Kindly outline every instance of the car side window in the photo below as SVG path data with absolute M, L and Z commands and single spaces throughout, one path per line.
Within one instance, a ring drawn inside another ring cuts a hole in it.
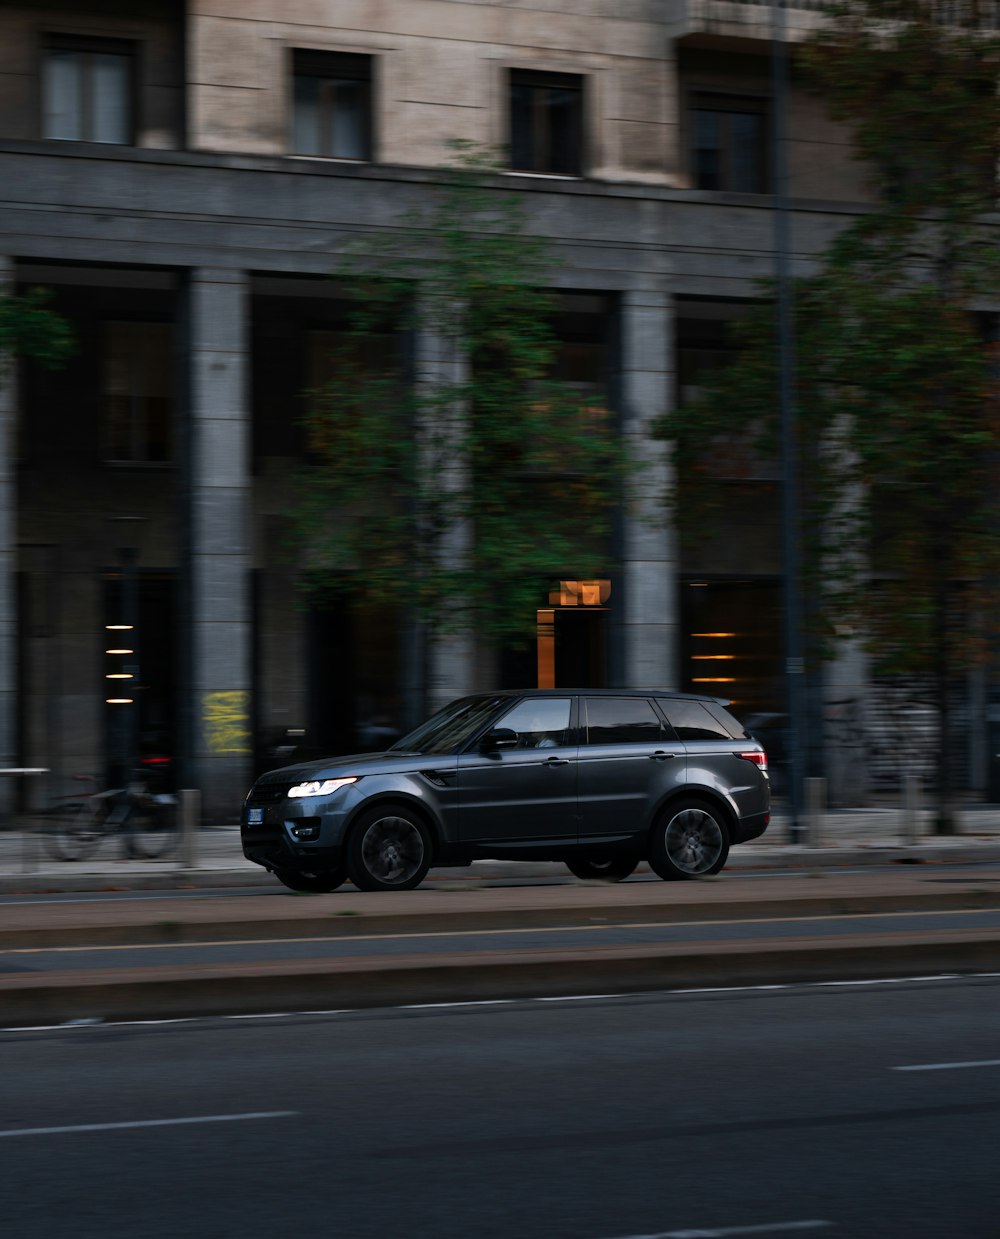
M 572 698 L 529 698 L 516 705 L 495 724 L 499 727 L 509 728 L 518 733 L 518 749 L 559 747 L 569 743 Z
M 660 699 L 659 703 L 680 740 L 733 740 L 722 724 L 700 702 Z
M 660 742 L 664 737 L 664 730 L 658 715 L 648 700 L 639 698 L 594 697 L 585 700 L 585 743 L 589 745 Z

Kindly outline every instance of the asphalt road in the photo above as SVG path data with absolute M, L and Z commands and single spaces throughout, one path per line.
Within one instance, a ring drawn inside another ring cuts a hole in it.
M 637 923 L 608 926 L 595 925 L 564 928 L 496 929 L 487 931 L 379 933 L 368 935 L 360 931 L 349 937 L 256 938 L 242 942 L 212 941 L 211 929 L 204 930 L 207 941 L 187 944 L 166 943 L 126 946 L 32 947 L 0 950 L 0 975 L 170 966 L 233 965 L 311 960 L 390 959 L 440 952 L 457 955 L 496 951 L 598 950 L 608 947 L 681 943 L 717 943 L 721 949 L 734 942 L 768 943 L 804 939 L 848 941 L 871 933 L 900 935 L 953 930 L 1000 930 L 1000 908 L 933 912 L 889 913 L 843 916 L 804 916 L 668 923 Z
M 996 1137 L 1000 1115 L 1000 976 L 549 1002 L 544 1001 L 155 1024 L 87 1026 L 0 1034 L 0 1153 L 4 1162 L 4 1237 L 62 1236 L 245 1239 L 304 1234 L 351 1239 L 626 1239 L 640 1236 L 830 1235 L 832 1239 L 998 1239 L 1000 1227 Z

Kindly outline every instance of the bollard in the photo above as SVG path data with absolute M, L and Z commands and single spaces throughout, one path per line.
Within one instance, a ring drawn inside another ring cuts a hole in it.
M 920 834 L 920 820 L 921 780 L 919 775 L 911 774 L 903 777 L 903 840 L 908 845 L 916 845 Z
M 804 779 L 805 785 L 807 829 L 807 847 L 820 847 L 822 840 L 822 827 L 827 805 L 827 779 L 820 777 L 813 777 Z
M 21 871 L 25 873 L 32 872 L 36 866 L 37 856 L 37 844 L 36 833 L 31 824 L 25 823 L 22 831 L 21 848 Z M 9 768 L 0 768 L 0 776 L 36 776 L 50 773 L 49 768 L 31 767 L 11 767 Z
M 184 789 L 179 792 L 179 815 L 180 837 L 179 864 L 182 869 L 194 869 L 197 865 L 197 832 L 200 824 L 201 808 L 201 795 L 199 789 Z

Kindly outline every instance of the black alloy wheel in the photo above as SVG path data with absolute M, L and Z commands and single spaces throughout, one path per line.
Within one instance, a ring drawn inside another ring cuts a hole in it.
M 664 880 L 683 880 L 709 876 L 719 872 L 727 860 L 730 846 L 728 830 L 721 810 L 707 802 L 693 798 L 675 801 L 662 812 L 651 830 L 649 845 L 649 864 L 656 874 Z
M 351 832 L 347 853 L 347 873 L 353 883 L 361 890 L 409 890 L 419 885 L 429 870 L 432 858 L 432 841 L 428 829 L 415 813 L 401 806 L 386 805 L 372 808 L 360 818 Z
M 608 857 L 581 857 L 572 859 L 565 862 L 571 873 L 583 880 L 611 883 L 622 881 L 633 873 L 639 862 L 639 858 L 630 856 L 612 856 Z

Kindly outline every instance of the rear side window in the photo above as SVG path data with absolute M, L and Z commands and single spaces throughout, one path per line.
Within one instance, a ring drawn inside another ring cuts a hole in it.
M 661 699 L 659 703 L 680 740 L 730 740 L 734 738 L 718 719 L 700 702 Z
M 592 745 L 629 743 L 658 742 L 663 738 L 663 727 L 655 710 L 648 700 L 639 698 L 609 698 L 587 698 L 585 705 L 585 743 Z
M 729 736 L 735 739 L 745 739 L 750 738 L 746 728 L 722 706 L 713 702 L 705 703 L 707 709 L 713 716 L 727 731 Z

